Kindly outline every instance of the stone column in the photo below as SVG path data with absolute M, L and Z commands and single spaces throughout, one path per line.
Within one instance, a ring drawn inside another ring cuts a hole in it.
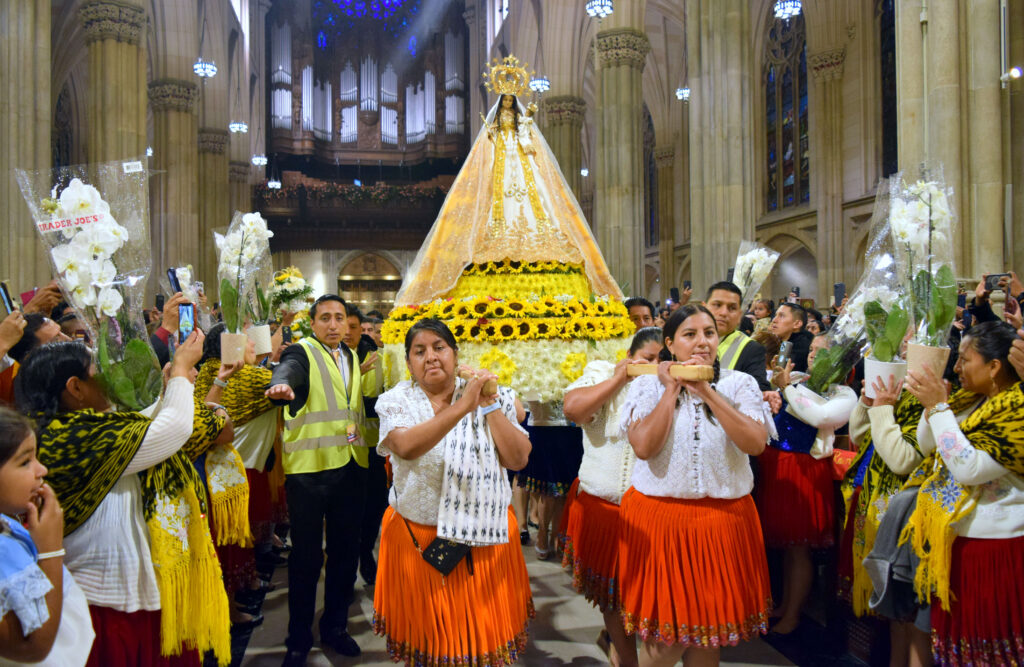
M 467 78 L 467 94 L 469 105 L 469 117 L 468 121 L 469 137 L 475 137 L 481 126 L 480 114 L 486 113 L 486 98 L 480 91 L 480 77 L 488 60 L 487 53 L 487 24 L 486 7 L 479 6 L 477 0 L 468 0 L 463 16 L 467 29 L 469 60 Z
M 844 265 L 854 261 L 843 244 L 843 194 L 842 79 L 846 53 L 844 47 L 815 52 L 808 56 L 808 67 L 813 79 L 813 102 L 811 150 L 814 157 L 812 198 L 817 210 L 817 239 L 818 295 L 823 306 L 827 304 L 826 295 L 831 294 L 833 283 L 844 282 Z
M 897 99 L 897 143 L 899 169 L 904 172 L 918 170 L 925 157 L 925 107 L 924 56 L 921 17 L 921 0 L 895 0 L 897 86 L 899 93 Z
M 691 275 L 695 293 L 700 294 L 713 282 L 724 279 L 733 263 L 740 239 L 754 239 L 754 190 L 750 148 L 753 144 L 753 126 L 750 84 L 757 79 L 751 72 L 749 3 L 744 0 L 687 0 L 687 69 L 691 92 L 689 107 L 691 252 Z
M 595 213 L 599 244 L 613 275 L 624 290 L 639 295 L 644 288 L 643 253 L 643 203 L 644 199 L 643 142 L 641 125 L 642 103 L 642 74 L 650 43 L 646 35 L 635 28 L 618 28 L 597 33 L 597 45 L 600 68 L 601 87 L 596 157 L 597 181 L 595 196 Z
M 91 0 L 80 7 L 79 13 L 88 47 L 87 149 L 90 162 L 105 162 L 143 155 L 146 145 L 146 87 L 147 75 L 146 50 L 142 40 L 147 22 L 146 10 L 137 3 L 127 0 Z
M 229 184 L 229 214 L 233 215 L 234 211 L 249 211 L 254 210 L 252 199 L 252 187 L 249 183 L 252 165 L 248 162 L 232 160 L 228 164 Z
M 675 270 L 674 255 L 675 209 L 674 205 L 676 184 L 674 174 L 675 150 L 673 146 L 655 147 L 654 156 L 657 172 L 657 208 L 659 227 L 659 242 L 658 251 L 660 271 L 660 288 L 659 295 L 662 302 L 670 296 L 670 288 L 674 285 Z
M 965 147 L 967 154 L 968 183 L 962 207 L 968 209 L 963 218 L 971 222 L 961 235 L 965 248 L 963 265 L 969 272 L 960 274 L 979 276 L 983 273 L 1002 271 L 1004 266 L 1004 217 L 1005 203 L 1002 168 L 1002 121 L 1000 74 L 1000 29 L 998 0 L 968 0 L 965 13 L 967 53 L 966 84 L 967 105 L 966 118 L 969 141 Z
M 213 232 L 215 228 L 227 226 L 230 222 L 229 197 L 229 170 L 227 150 L 229 141 L 229 131 L 215 128 L 201 128 L 198 134 L 199 167 L 198 174 L 199 220 L 199 254 L 193 261 L 198 274 L 207 285 L 216 280 L 216 249 L 213 238 Z
M 1006 182 L 1012 185 L 1012 210 L 1011 235 L 1007 246 L 1010 264 L 1019 275 L 1024 271 L 1024 82 L 1019 81 L 1009 83 L 1008 89 L 1002 93 L 1009 96 L 1009 127 L 1004 129 L 1004 136 L 1008 137 L 1009 171 Z M 1010 29 L 1010 64 L 1024 63 L 1024 30 Z M 1010 26 L 1024 26 L 1024 1 L 1009 2 Z
M 580 197 L 581 181 L 580 169 L 582 165 L 582 130 L 586 105 L 584 99 L 574 96 L 564 95 L 544 98 L 542 102 L 544 124 L 543 133 L 552 150 L 565 178 L 577 199 Z
M 198 97 L 198 85 L 193 82 L 167 78 L 149 83 L 149 98 L 153 110 L 154 128 L 152 168 L 159 173 L 150 180 L 151 223 L 153 248 L 154 276 L 159 276 L 169 266 L 178 262 L 186 262 L 202 267 L 198 205 L 198 162 L 196 102 Z M 155 277 L 151 282 L 156 285 Z
M 0 5 L 0 23 L 5 29 L 5 45 L 0 51 L 0 64 L 4 73 L 3 100 L 0 110 L 0 193 L 5 204 L 0 215 L 3 231 L 0 235 L 0 264 L 3 278 L 8 279 L 16 301 L 18 292 L 43 285 L 50 280 L 51 267 L 34 230 L 31 216 L 22 198 L 13 170 L 19 168 L 31 171 L 51 168 L 52 160 L 50 131 L 53 123 L 51 115 L 51 0 L 1 0 Z

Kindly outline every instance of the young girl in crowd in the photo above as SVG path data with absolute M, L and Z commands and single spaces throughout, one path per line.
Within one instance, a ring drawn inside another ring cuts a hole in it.
M 63 667 L 79 667 L 84 664 L 94 637 L 86 599 L 70 574 L 63 566 L 63 513 L 52 488 L 43 481 L 48 470 L 36 459 L 36 438 L 29 420 L 9 409 L 0 407 L 0 666 L 29 663 Z M 16 517 L 25 514 L 27 530 Z
M 578 477 L 569 492 L 567 505 L 563 515 L 564 548 L 563 565 L 572 569 L 574 588 L 600 609 L 604 616 L 606 631 L 615 649 L 612 664 L 635 665 L 637 660 L 635 642 L 625 636 L 620 617 L 617 572 L 620 501 L 630 485 L 636 456 L 619 429 L 619 413 L 626 397 L 627 366 L 632 363 L 656 363 L 662 347 L 662 331 L 655 327 L 639 329 L 633 338 L 627 358 L 614 365 L 605 361 L 593 361 L 586 366 L 581 377 L 569 386 L 563 402 L 566 417 L 583 427 L 584 454 Z
M 766 559 L 757 513 L 750 493 L 754 482 L 748 456 L 761 454 L 767 440 L 769 415 L 756 381 L 745 373 L 719 369 L 717 358 L 718 336 L 714 318 L 702 305 L 684 305 L 671 315 L 664 330 L 666 350 L 676 362 L 714 366 L 714 381 L 684 381 L 670 376 L 671 361 L 660 363 L 657 376 L 641 376 L 632 383 L 621 413 L 621 426 L 637 456 L 631 487 L 622 498 L 618 570 L 623 620 L 627 634 L 639 633 L 644 642 L 639 665 L 671 665 L 686 653 L 686 664 L 717 664 L 721 645 L 732 645 L 766 631 L 771 602 Z

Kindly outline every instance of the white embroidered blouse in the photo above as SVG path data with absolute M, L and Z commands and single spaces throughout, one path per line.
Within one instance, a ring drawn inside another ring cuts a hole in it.
M 631 484 L 636 457 L 630 444 L 619 429 L 619 414 L 626 400 L 629 387 L 624 386 L 596 412 L 590 423 L 582 424 L 584 453 L 579 470 L 580 489 L 589 494 L 618 505 Z M 587 364 L 581 377 L 567 387 L 566 391 L 598 385 L 612 378 L 615 368 L 614 363 L 598 360 Z
M 389 503 L 397 513 L 410 521 L 426 525 L 437 525 L 441 500 L 444 487 L 445 453 L 447 440 L 466 431 L 457 427 L 445 435 L 444 439 L 420 457 L 412 460 L 406 460 L 395 454 L 382 443 L 376 447 L 380 456 L 390 456 L 393 475 L 393 484 L 389 494 Z M 420 387 L 407 380 L 380 395 L 375 408 L 380 420 L 379 442 L 383 443 L 392 430 L 413 427 L 432 419 L 435 415 L 429 399 Z M 516 416 L 515 395 L 513 389 L 498 386 L 498 401 L 506 417 L 519 428 Z M 474 419 L 474 412 L 463 417 L 463 421 Z M 463 385 L 463 380 L 457 380 L 459 388 Z M 509 488 L 506 480 L 503 487 Z
M 731 441 L 717 421 L 709 420 L 701 400 L 683 391 L 680 395 L 668 439 L 659 453 L 647 460 L 636 460 L 631 484 L 638 491 L 649 496 L 695 499 L 706 498 L 736 499 L 749 494 L 753 486 L 753 476 L 748 456 Z M 767 424 L 770 419 L 766 414 L 761 392 L 755 380 L 745 373 L 723 369 L 715 390 L 735 405 L 740 412 L 762 424 Z M 656 375 L 640 376 L 632 382 L 620 418 L 622 437 L 626 438 L 629 425 L 646 417 L 653 411 L 665 389 Z

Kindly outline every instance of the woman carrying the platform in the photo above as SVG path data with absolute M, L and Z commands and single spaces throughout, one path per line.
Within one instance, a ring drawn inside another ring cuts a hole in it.
M 662 348 L 662 331 L 655 326 L 639 329 L 633 338 L 628 357 L 614 365 L 605 361 L 593 361 L 586 366 L 581 377 L 568 387 L 563 401 L 566 417 L 581 425 L 583 430 L 584 454 L 578 478 L 571 488 L 563 517 L 564 547 L 563 566 L 571 568 L 574 588 L 603 612 L 606 631 L 615 650 L 612 663 L 616 665 L 635 665 L 637 660 L 635 641 L 625 635 L 621 621 L 617 577 L 619 519 L 621 498 L 631 484 L 635 455 L 619 428 L 619 415 L 627 394 L 626 388 L 631 379 L 627 374 L 627 365 L 634 363 L 656 363 Z
M 391 659 L 411 665 L 472 664 L 502 665 L 515 663 L 526 643 L 526 626 L 534 611 L 527 572 L 518 540 L 518 527 L 510 508 L 511 492 L 504 469 L 516 470 L 525 465 L 531 444 L 516 420 L 518 403 L 512 390 L 499 386 L 496 394 L 483 394 L 484 384 L 495 376 L 483 371 L 472 371 L 469 381 L 459 377 L 458 348 L 451 331 L 440 320 L 423 319 L 411 327 L 405 338 L 406 360 L 412 380 L 402 382 L 379 397 L 376 407 L 380 420 L 379 454 L 391 457 L 393 484 L 382 526 L 374 604 L 374 630 L 385 637 Z
M 657 376 L 642 376 L 632 383 L 621 413 L 621 426 L 638 458 L 633 471 L 632 487 L 622 498 L 618 568 L 623 621 L 627 634 L 638 633 L 644 642 L 639 659 L 640 666 L 675 664 L 685 652 L 686 665 L 716 665 L 721 645 L 732 645 L 766 632 L 771 600 L 765 551 L 757 512 L 750 494 L 754 482 L 748 456 L 761 454 L 768 440 L 770 415 L 755 379 L 743 373 L 719 369 L 717 358 L 718 335 L 714 318 L 702 305 L 684 305 L 671 315 L 664 330 L 666 353 L 682 364 L 714 366 L 712 382 L 679 380 L 670 374 L 671 362 L 661 362 Z
M 931 601 L 932 653 L 937 665 L 1024 664 L 1024 512 L 1024 384 L 1008 358 L 1017 335 L 1011 325 L 1000 321 L 977 324 L 964 334 L 956 367 L 962 389 L 949 396 L 943 380 L 930 370 L 909 373 L 905 385 L 925 409 L 917 434 L 919 448 L 926 457 L 907 482 L 907 487 L 919 487 L 916 506 L 902 534 L 920 558 L 913 585 L 919 597 Z

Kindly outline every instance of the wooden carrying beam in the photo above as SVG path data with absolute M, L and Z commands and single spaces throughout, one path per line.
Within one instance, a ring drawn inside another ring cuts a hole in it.
M 672 377 L 692 381 L 712 381 L 714 377 L 714 369 L 712 366 L 675 364 L 670 367 L 670 373 Z M 630 376 L 657 374 L 658 364 L 631 364 L 627 366 L 627 375 Z

